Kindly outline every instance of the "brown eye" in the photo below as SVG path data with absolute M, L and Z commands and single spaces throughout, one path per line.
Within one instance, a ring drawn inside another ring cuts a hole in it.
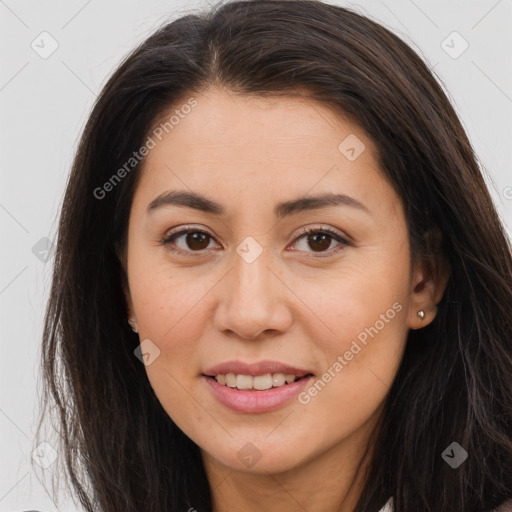
M 336 232 L 327 228 L 322 229 L 316 228 L 304 228 L 296 239 L 295 244 L 300 240 L 305 239 L 305 247 L 299 249 L 304 252 L 317 253 L 321 256 L 328 256 L 335 252 L 350 244 L 345 240 Z M 209 248 L 209 242 L 214 238 L 209 234 L 201 230 L 192 228 L 189 228 L 170 235 L 165 238 L 162 242 L 170 251 L 185 255 L 191 255 L 194 253 L 201 253 Z M 340 247 L 329 250 L 333 241 L 337 242 Z M 177 242 L 182 238 L 181 247 Z
M 298 240 L 305 239 L 305 248 L 301 249 L 307 252 L 326 253 L 337 252 L 336 248 L 330 252 L 329 249 L 333 240 L 338 242 L 339 246 L 345 246 L 350 244 L 337 233 L 327 228 L 322 229 L 316 228 L 307 228 L 301 231 L 301 236 L 295 239 Z M 306 250 L 311 248 L 311 251 Z
M 185 242 L 188 247 L 195 250 L 202 250 L 207 248 L 208 243 L 205 244 L 205 240 L 209 239 L 209 235 L 201 232 L 190 232 L 185 235 Z
M 162 244 L 169 246 L 170 250 L 183 253 L 190 252 L 197 252 L 202 251 L 208 248 L 209 242 L 212 237 L 208 233 L 195 229 L 187 229 L 171 235 L 162 240 Z M 183 238 L 183 244 L 180 248 L 179 244 L 176 249 L 171 246 L 176 245 L 176 241 Z
M 323 251 L 328 249 L 331 244 L 331 236 L 326 234 L 319 233 L 311 235 L 308 235 L 307 239 L 310 247 L 315 251 Z

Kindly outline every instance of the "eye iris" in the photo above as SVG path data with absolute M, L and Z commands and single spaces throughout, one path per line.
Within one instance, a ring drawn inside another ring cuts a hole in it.
M 328 249 L 330 245 L 330 235 L 319 233 L 315 233 L 317 234 L 308 235 L 308 243 L 310 243 L 313 239 L 313 244 L 316 244 L 318 247 L 318 244 L 316 240 L 317 237 L 320 237 L 321 241 L 320 242 L 320 251 Z M 311 248 L 314 249 L 314 247 L 310 245 Z
M 186 242 L 188 246 L 192 249 L 202 250 L 206 248 L 209 244 L 204 245 L 204 241 L 207 239 L 208 235 L 204 233 L 196 232 L 191 232 L 186 235 Z M 196 243 L 199 243 L 199 246 L 195 246 Z

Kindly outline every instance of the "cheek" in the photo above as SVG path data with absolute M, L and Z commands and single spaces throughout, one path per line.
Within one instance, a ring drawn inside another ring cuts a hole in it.
M 190 266 L 181 268 L 170 263 L 163 248 L 143 247 L 139 246 L 133 247 L 133 251 L 129 258 L 129 278 L 131 296 L 141 335 L 156 341 L 164 348 L 175 340 L 182 340 L 186 338 L 194 339 L 201 327 L 201 323 L 191 321 L 193 317 L 202 311 L 201 303 L 208 290 L 216 284 L 210 272 L 201 272 Z
M 405 311 L 408 298 L 408 275 L 409 269 L 401 254 L 372 251 L 362 256 L 345 261 L 342 267 L 325 273 L 321 276 L 295 280 L 293 287 L 294 293 L 301 298 L 307 307 L 303 308 L 305 312 L 301 319 L 302 325 L 312 329 L 308 334 L 311 340 L 322 340 L 321 345 L 332 357 L 332 353 L 348 350 L 352 341 L 358 337 L 364 344 L 365 338 L 371 339 L 368 330 L 374 331 L 375 323 L 379 338 L 389 338 L 389 343 L 401 342 L 403 332 L 406 327 L 404 315 L 399 312 Z
M 312 330 L 308 333 L 308 338 L 315 341 L 316 360 L 324 362 L 322 371 L 299 398 L 303 414 L 314 423 L 315 434 L 320 445 L 327 444 L 333 435 L 333 429 L 337 429 L 341 437 L 348 435 L 368 420 L 382 404 L 390 389 L 400 364 L 407 337 L 405 294 L 403 286 L 398 285 L 390 278 L 389 282 L 374 279 L 367 266 L 364 272 L 354 269 L 346 279 L 339 279 L 336 287 L 326 294 L 325 290 L 309 288 L 308 304 L 314 304 L 311 308 L 318 312 L 323 324 L 329 327 L 322 330 L 328 335 L 320 336 Z M 306 438 L 312 425 L 305 421 L 296 426 L 296 435 Z
M 148 339 L 158 347 L 159 355 L 152 363 L 145 368 L 150 383 L 157 397 L 168 414 L 179 427 L 188 432 L 193 424 L 200 428 L 206 419 L 201 415 L 201 409 L 192 398 L 197 392 L 195 388 L 199 381 L 200 362 L 198 357 L 200 350 L 198 344 L 204 330 L 204 326 L 208 319 L 204 302 L 205 289 L 200 280 L 172 278 L 164 272 L 159 272 L 154 269 L 151 277 L 134 287 L 133 300 L 138 319 L 141 341 Z
M 301 402 L 315 417 L 321 417 L 327 410 L 332 417 L 333 423 L 340 422 L 353 426 L 365 421 L 384 399 L 392 384 L 401 361 L 406 342 L 408 330 L 406 322 L 408 271 L 406 255 L 382 251 L 376 254 L 347 263 L 343 270 L 313 286 L 310 282 L 300 291 L 313 311 L 318 312 L 318 320 L 309 324 L 308 338 L 316 341 L 317 360 L 323 363 L 322 372 L 302 397 Z M 330 435 L 326 426 L 325 436 Z

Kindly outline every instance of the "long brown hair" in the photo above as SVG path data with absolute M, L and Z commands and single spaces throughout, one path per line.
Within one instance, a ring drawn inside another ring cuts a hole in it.
M 351 10 L 313 0 L 226 1 L 206 13 L 186 15 L 161 27 L 127 57 L 105 85 L 92 110 L 78 147 L 62 207 L 52 287 L 46 314 L 42 347 L 43 413 L 49 413 L 51 400 L 56 406 L 67 476 L 83 507 L 104 512 L 211 511 L 211 494 L 198 447 L 174 424 L 155 396 L 141 362 L 133 354 L 140 341 L 128 326 L 122 284 L 125 277 L 118 257 L 124 246 L 131 201 L 144 161 L 138 162 L 100 199 L 97 192 L 144 143 L 155 121 L 180 99 L 216 84 L 240 94 L 269 95 L 307 89 L 309 97 L 328 104 L 352 117 L 378 146 L 380 168 L 404 203 L 413 259 L 446 259 L 452 271 L 435 320 L 423 329 L 410 331 L 403 360 L 388 396 L 366 484 L 355 512 L 361 512 L 393 495 L 396 511 L 475 512 L 492 509 L 512 496 L 512 251 L 466 134 L 443 90 L 421 58 L 389 30 Z M 468 459 L 455 470 L 440 455 L 454 441 L 468 451 Z M 439 231 L 442 245 L 436 248 L 431 234 Z

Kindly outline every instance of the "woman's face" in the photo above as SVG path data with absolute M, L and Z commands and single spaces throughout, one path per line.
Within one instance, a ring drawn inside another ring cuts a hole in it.
M 237 471 L 278 473 L 303 466 L 324 455 L 363 446 L 370 427 L 375 424 L 400 363 L 409 329 L 429 324 L 428 305 L 415 285 L 423 279 L 419 270 L 411 273 L 408 235 L 401 201 L 378 169 L 374 144 L 360 128 L 322 104 L 300 98 L 261 99 L 210 88 L 204 95 L 194 95 L 195 107 L 182 109 L 171 129 L 156 131 L 131 208 L 127 253 L 130 314 L 138 327 L 148 378 L 161 404 L 176 424 L 199 446 L 207 460 Z M 213 373 L 258 374 L 260 379 L 228 377 L 229 385 L 266 387 L 275 384 L 271 391 L 233 389 L 204 375 Z M 303 373 L 314 375 L 292 385 L 284 383 L 280 374 Z M 253 368 L 230 371 L 233 362 L 256 364 Z M 340 195 L 337 201 L 310 200 L 327 195 Z M 416 314 L 423 307 L 428 314 L 423 321 Z M 261 361 L 274 361 L 276 366 L 257 366 Z M 319 231 L 310 235 L 301 233 L 303 227 Z M 209 371 L 226 362 L 229 368 Z M 202 196 L 193 201 L 184 194 Z

